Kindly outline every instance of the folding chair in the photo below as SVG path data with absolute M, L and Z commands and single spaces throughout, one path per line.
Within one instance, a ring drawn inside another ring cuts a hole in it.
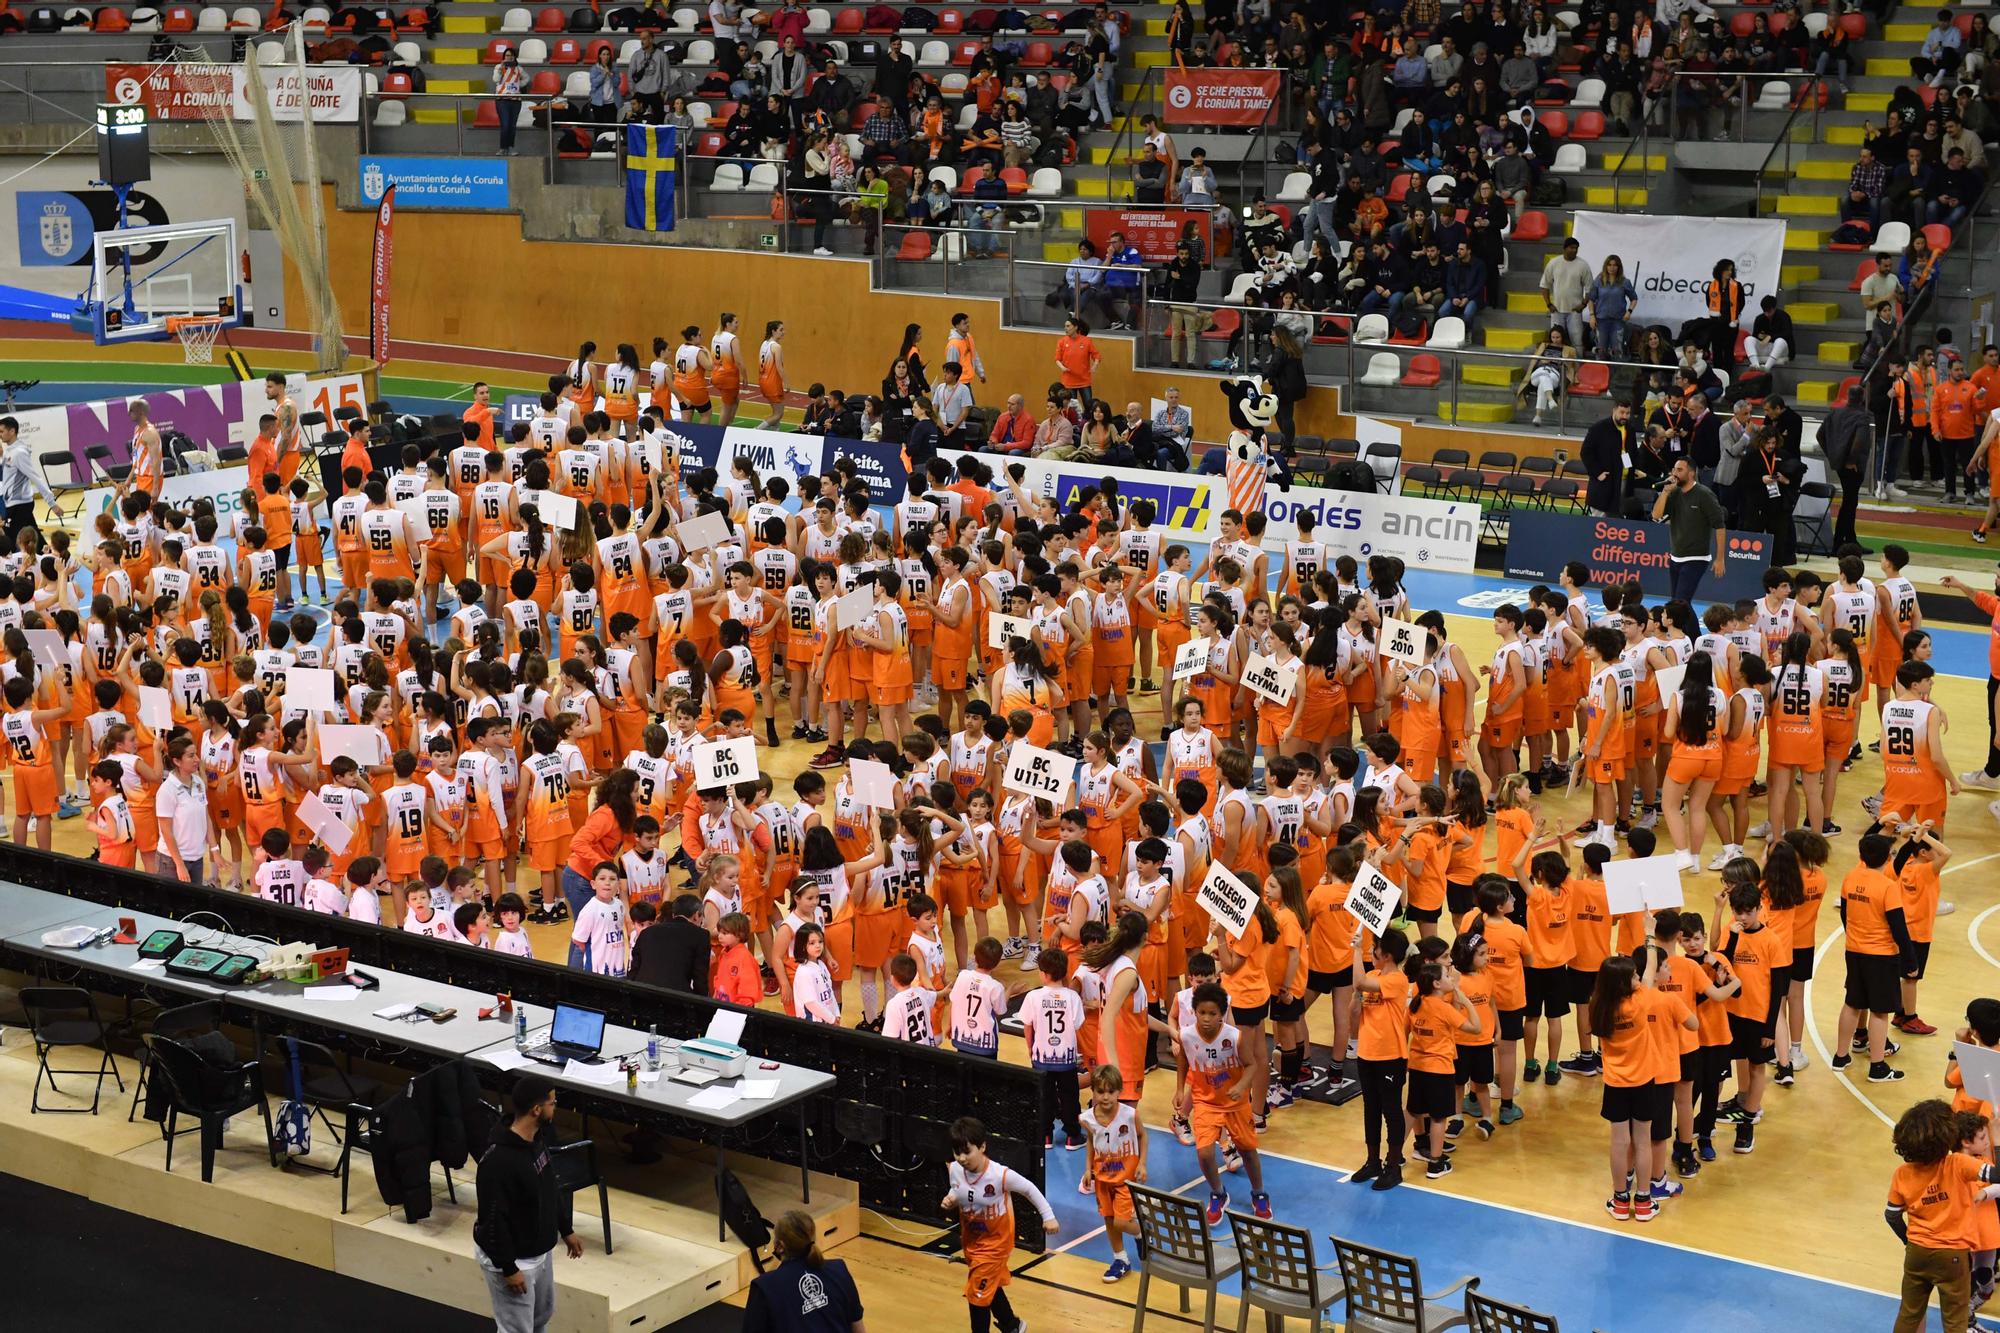
M 112 464 L 112 449 L 107 445 L 96 445 L 85 448 L 86 460 L 96 471 L 114 483 L 123 482 L 129 477 L 131 470 L 130 464 Z
M 1429 496 L 1442 489 L 1443 481 L 1442 474 L 1435 466 L 1417 464 L 1406 467 L 1403 472 L 1405 487 L 1414 485 L 1421 488 L 1424 495 Z
M 295 1037 L 290 1048 L 283 1037 L 271 1039 L 265 1049 L 283 1071 L 288 1065 L 289 1049 L 296 1049 L 300 1065 L 300 1086 L 302 1098 L 341 1148 L 338 1158 L 330 1173 L 341 1179 L 342 1213 L 347 1211 L 353 1149 L 373 1150 L 367 1127 L 376 1104 L 383 1099 L 384 1086 L 375 1080 L 354 1076 L 340 1064 L 334 1052 L 323 1044 Z M 328 1114 L 329 1108 L 342 1114 L 342 1124 L 337 1128 Z M 289 1082 L 281 1075 L 277 1086 L 287 1088 Z M 315 1170 L 323 1170 L 312 1164 L 299 1163 Z
M 1577 481 L 1568 477 L 1550 478 L 1543 486 L 1542 495 L 1547 507 L 1552 509 L 1561 504 L 1566 504 L 1573 512 L 1583 512 L 1582 491 Z
M 152 1034 L 184 1041 L 190 1037 L 219 1029 L 221 1014 L 220 1002 L 208 1000 L 163 1010 L 154 1015 L 150 1029 Z M 128 1115 L 128 1124 L 134 1120 L 149 1079 L 152 1049 L 142 1043 L 138 1057 L 138 1070 Z
M 1352 1333 L 1432 1333 L 1469 1324 L 1467 1313 L 1439 1303 L 1458 1291 L 1476 1288 L 1479 1278 L 1467 1276 L 1436 1292 L 1423 1292 L 1416 1259 L 1354 1243 L 1331 1236 L 1347 1293 L 1348 1309 L 1347 1329 Z
M 38 464 L 55 497 L 50 514 L 57 524 L 66 526 L 81 516 L 84 492 L 88 489 L 88 461 L 80 467 L 74 454 L 68 450 L 42 452 L 37 457 Z M 52 468 L 68 467 L 70 480 L 65 484 L 58 485 L 53 479 Z M 65 500 L 70 502 L 69 508 L 65 508 Z
M 1829 529 L 1834 491 L 1829 483 L 1815 481 L 1803 482 L 1793 513 L 1794 533 L 1798 550 L 1803 553 L 1815 554 L 1830 553 L 1833 548 L 1832 535 Z
M 107 1027 L 98 1013 L 93 996 L 87 990 L 71 987 L 26 987 L 20 991 L 20 1002 L 27 1015 L 38 1062 L 36 1081 L 31 1092 L 31 1113 L 84 1113 L 85 1107 L 40 1107 L 38 1090 L 45 1076 L 53 1092 L 61 1093 L 55 1078 L 56 1074 L 94 1076 L 93 1099 L 87 1110 L 90 1115 L 97 1114 L 103 1077 L 110 1076 L 115 1080 L 122 1095 L 124 1087 L 108 1045 Z M 82 1068 L 56 1069 L 49 1064 L 49 1053 L 60 1047 L 99 1047 L 103 1055 L 96 1069 Z
M 607 1183 L 599 1168 L 594 1141 L 586 1138 L 562 1144 L 553 1149 L 550 1155 L 558 1189 L 574 1195 L 577 1191 L 595 1186 L 598 1193 L 600 1215 L 606 1256 L 613 1253 L 612 1229 L 610 1220 Z
M 1303 1228 L 1257 1219 L 1232 1210 L 1227 1214 L 1241 1263 L 1241 1287 L 1237 1333 L 1245 1333 L 1252 1307 L 1283 1319 L 1296 1318 L 1308 1321 L 1312 1333 L 1321 1333 L 1324 1310 L 1345 1298 L 1345 1288 L 1338 1280 L 1321 1277 L 1338 1269 L 1338 1262 L 1316 1267 L 1310 1233 Z
M 1485 1297 L 1472 1288 L 1466 1292 L 1466 1316 L 1471 1333 L 1559 1333 L 1557 1322 L 1553 1317 L 1519 1306 Z
M 1540 455 L 1530 455 L 1521 459 L 1517 469 L 1520 473 L 1539 478 L 1552 477 L 1557 469 L 1553 457 Z
M 1190 1311 L 1189 1291 L 1199 1289 L 1207 1292 L 1203 1333 L 1214 1333 L 1220 1283 L 1240 1270 L 1241 1262 L 1233 1246 L 1217 1244 L 1206 1226 L 1204 1207 L 1198 1202 L 1134 1184 L 1130 1188 L 1144 1250 L 1136 1264 L 1141 1276 L 1136 1298 L 1133 1333 L 1143 1333 L 1147 1311 L 1147 1293 L 1154 1278 L 1180 1287 L 1180 1311 Z

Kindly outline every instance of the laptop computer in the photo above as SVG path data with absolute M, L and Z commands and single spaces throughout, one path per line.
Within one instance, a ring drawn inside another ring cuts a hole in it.
M 559 1003 L 555 1009 L 547 1041 L 521 1052 L 526 1059 L 557 1067 L 571 1061 L 598 1064 L 605 1029 L 606 1015 L 601 1012 Z

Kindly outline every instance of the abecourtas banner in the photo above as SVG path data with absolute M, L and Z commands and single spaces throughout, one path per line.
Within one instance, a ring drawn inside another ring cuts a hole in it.
M 1637 578 L 1648 595 L 1665 596 L 1671 591 L 1671 553 L 1668 529 L 1664 523 L 1516 511 L 1510 515 L 1505 570 L 1507 577 L 1534 579 L 1554 586 L 1561 567 L 1570 560 L 1581 560 L 1589 567 L 1591 582 L 1598 585 Z M 1699 592 L 1703 598 L 1724 601 L 1748 599 L 1763 595 L 1762 575 L 1769 562 L 1769 534 L 1728 530 L 1725 541 L 1725 572 L 1720 580 L 1706 572 Z
M 1746 329 L 1758 313 L 1759 298 L 1776 290 L 1781 276 L 1787 224 L 1783 218 L 1692 217 L 1582 212 L 1574 213 L 1572 233 L 1579 242 L 1579 258 L 1599 272 L 1608 256 L 1617 254 L 1638 298 L 1629 319 L 1645 325 L 1662 324 L 1676 331 L 1687 321 L 1710 316 L 1704 291 L 1719 260 L 1731 259 L 1745 291 L 1740 323 Z
M 255 436 L 259 417 L 272 410 L 261 379 L 167 390 L 135 396 L 147 404 L 151 423 L 163 433 L 172 430 L 186 435 L 200 448 L 215 449 L 232 444 L 247 447 Z M 72 459 L 72 474 L 49 478 L 60 485 L 87 478 L 86 449 L 106 445 L 111 465 L 129 462 L 133 428 L 128 406 L 133 398 L 121 397 L 15 412 L 29 455 L 38 460 L 46 453 L 67 452 Z M 314 378 L 294 376 L 289 390 L 301 414 L 319 412 L 332 422 L 336 409 L 349 406 L 366 411 L 366 397 L 360 375 Z

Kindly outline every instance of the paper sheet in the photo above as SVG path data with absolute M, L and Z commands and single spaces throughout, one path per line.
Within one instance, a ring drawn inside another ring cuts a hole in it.
M 848 767 L 851 788 L 856 799 L 862 804 L 878 810 L 893 810 L 896 781 L 892 771 L 879 760 L 849 760 Z
M 482 1058 L 501 1070 L 515 1070 L 524 1069 L 536 1063 L 529 1060 L 516 1049 L 510 1046 L 486 1055 Z
M 285 699 L 287 706 L 319 713 L 330 713 L 336 709 L 336 677 L 333 670 L 293 666 L 287 669 L 285 677 Z
M 164 688 L 141 685 L 139 689 L 139 718 L 147 727 L 163 732 L 172 726 L 172 699 L 168 691 Z
M 166 960 L 158 958 L 149 958 L 147 959 L 139 959 L 130 965 L 132 970 L 152 970 L 163 969 Z
M 372 1016 L 378 1019 L 386 1021 L 398 1021 L 406 1018 L 415 1012 L 415 1006 L 411 1004 L 397 1004 L 372 1012 Z
M 340 755 L 349 756 L 364 768 L 384 762 L 385 742 L 379 729 L 367 726 L 342 724 L 322 726 L 318 730 L 320 758 L 324 763 Z
M 695 1093 L 687 1099 L 686 1106 L 690 1109 L 714 1111 L 725 1109 L 739 1100 L 740 1094 L 734 1089 L 719 1087 L 710 1087 Z
M 745 1012 L 728 1009 L 719 1009 L 712 1016 L 705 1034 L 705 1039 L 739 1045 L 747 1017 Z
M 706 550 L 729 541 L 731 532 L 726 515 L 711 512 L 697 515 L 693 518 L 676 525 L 676 532 L 684 549 L 691 552 Z
M 563 531 L 573 531 L 576 527 L 579 514 L 579 505 L 574 497 L 546 491 L 538 501 L 541 516 L 549 525 Z
M 309 987 L 301 992 L 302 998 L 323 1003 L 341 1003 L 352 1002 L 361 997 L 361 991 L 350 985 L 342 983 L 333 985 Z
M 624 1082 L 625 1073 L 615 1061 L 606 1060 L 594 1065 L 576 1061 L 567 1062 L 564 1071 L 565 1077 L 589 1084 L 600 1086 L 611 1086 Z
M 740 1097 L 745 1100 L 774 1100 L 779 1090 L 780 1084 L 777 1080 L 745 1080 L 739 1085 L 738 1092 Z
M 298 818 L 336 855 L 344 854 L 352 840 L 353 832 L 340 817 L 315 794 L 308 792 L 297 807 Z

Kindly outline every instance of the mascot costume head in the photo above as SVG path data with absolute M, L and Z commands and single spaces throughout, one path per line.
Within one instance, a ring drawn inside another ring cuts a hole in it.
M 1279 408 L 1279 401 L 1260 377 L 1248 376 L 1224 380 L 1220 386 L 1228 404 L 1231 432 L 1228 440 L 1225 470 L 1229 507 L 1245 515 L 1263 511 L 1266 482 L 1276 480 L 1284 488 L 1289 480 L 1266 446 L 1266 432 Z

